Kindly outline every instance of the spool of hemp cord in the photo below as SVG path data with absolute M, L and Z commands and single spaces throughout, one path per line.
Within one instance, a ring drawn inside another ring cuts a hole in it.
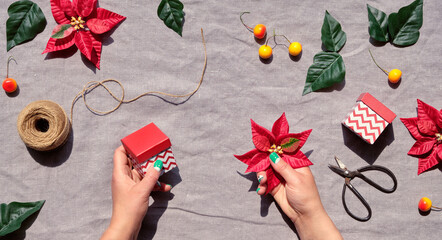
M 65 112 L 61 106 L 54 102 L 45 100 L 39 100 L 31 103 L 24 108 L 18 116 L 17 127 L 20 136 L 26 146 L 38 151 L 49 151 L 57 148 L 63 145 L 66 141 L 69 135 L 71 127 L 70 122 Z

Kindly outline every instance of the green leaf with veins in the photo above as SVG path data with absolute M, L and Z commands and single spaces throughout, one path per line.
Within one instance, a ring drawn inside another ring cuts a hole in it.
M 20 0 L 22 1 L 17 1 L 11 4 L 8 9 L 8 13 L 9 17 L 6 23 L 7 47 L 7 51 L 8 51 L 15 46 L 25 42 L 31 40 L 38 34 L 42 32 L 45 28 L 47 23 L 44 15 L 42 11 L 39 6 L 35 3 L 31 1 L 27 0 Z
M 158 5 L 157 13 L 158 17 L 165 23 L 165 25 L 173 30 L 181 36 L 182 36 L 182 30 L 184 17 L 184 13 L 183 11 L 184 5 L 178 0 L 162 0 L 159 6 Z
M 4 203 L 0 204 L 0 237 L 6 235 L 15 231 L 19 229 L 23 221 L 36 212 L 41 209 L 45 201 L 46 200 L 34 202 L 12 202 L 8 204 Z
M 321 38 L 322 42 L 327 50 L 333 52 L 337 52 L 343 47 L 346 42 L 346 33 L 343 31 L 341 26 L 339 22 L 334 18 L 326 11 L 325 14 L 323 23 L 321 31 Z
M 416 43 L 418 39 L 420 34 L 419 30 L 423 24 L 423 0 L 417 0 L 407 6 L 403 7 L 396 13 L 391 13 L 388 18 L 388 28 L 392 39 L 392 43 L 401 46 L 408 46 Z
M 314 56 L 313 64 L 309 67 L 303 92 L 303 96 L 311 92 L 316 91 L 320 89 L 329 87 L 344 80 L 346 71 L 342 56 L 340 54 L 333 52 L 320 52 Z
M 388 42 L 389 40 L 388 24 L 388 20 L 387 16 L 384 12 L 377 9 L 367 4 L 368 17 L 369 25 L 369 33 L 372 38 L 380 42 Z

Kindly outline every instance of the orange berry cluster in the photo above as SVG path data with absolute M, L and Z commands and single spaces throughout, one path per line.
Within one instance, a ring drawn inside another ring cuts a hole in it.
M 253 28 L 250 27 L 245 24 L 242 19 L 242 15 L 250 12 L 244 12 L 240 14 L 240 19 L 243 24 L 249 31 L 253 32 L 254 36 L 258 39 L 262 39 L 265 38 L 267 32 L 266 31 L 266 26 L 262 24 L 258 24 Z M 295 57 L 299 55 L 302 51 L 302 45 L 298 42 L 291 42 L 283 35 L 277 35 L 279 36 L 283 36 L 289 43 L 290 44 L 288 48 L 289 53 L 290 55 Z M 263 59 L 268 59 L 272 56 L 273 48 L 268 45 L 268 40 L 270 39 L 267 39 L 266 43 L 259 48 L 259 57 Z M 274 34 L 273 37 L 278 36 L 276 35 Z

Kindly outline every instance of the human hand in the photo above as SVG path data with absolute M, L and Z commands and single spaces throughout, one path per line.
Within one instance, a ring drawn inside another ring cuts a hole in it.
M 148 209 L 149 203 L 149 196 L 152 191 L 171 191 L 171 185 L 158 182 L 162 165 L 162 160 L 157 160 L 154 164 L 154 166 L 149 168 L 144 178 L 142 178 L 135 169 L 131 169 L 125 149 L 121 146 L 115 150 L 114 157 L 114 166 L 112 178 L 112 193 L 113 205 L 111 222 L 108 228 L 103 235 L 101 239 L 136 239 L 141 226 L 142 221 Z
M 280 184 L 270 192 L 282 210 L 293 222 L 301 239 L 342 239 L 341 235 L 327 214 L 323 206 L 312 174 L 309 167 L 305 167 L 294 169 L 275 153 L 270 154 L 272 168 L 281 175 L 287 183 Z M 257 193 L 260 195 L 265 194 L 267 186 L 267 178 L 265 172 L 257 172 L 259 184 Z

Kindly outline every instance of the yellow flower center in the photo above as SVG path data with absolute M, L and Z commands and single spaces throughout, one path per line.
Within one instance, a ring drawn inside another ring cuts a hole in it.
M 436 138 L 436 139 L 439 143 L 442 142 L 442 134 L 438 133 L 435 134 Z
M 70 23 L 74 28 L 75 30 L 84 29 L 84 25 L 82 25 L 86 22 L 80 18 L 82 17 L 80 16 L 77 18 L 76 18 L 72 16 L 71 19 L 71 23 Z
M 281 154 L 283 154 L 283 151 L 281 146 L 276 146 L 274 143 L 268 150 L 270 153 L 275 152 Z

